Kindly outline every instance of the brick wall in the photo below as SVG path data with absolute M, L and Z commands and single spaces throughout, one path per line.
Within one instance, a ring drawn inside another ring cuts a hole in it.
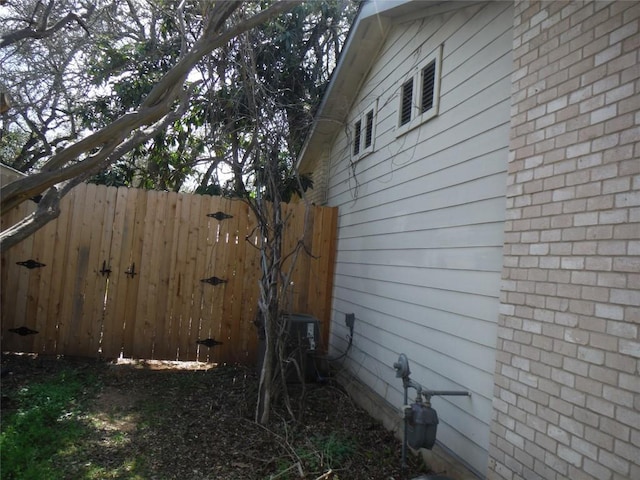
M 512 79 L 512 115 L 501 313 L 499 324 L 494 407 L 491 436 L 489 479 L 640 479 L 640 54 L 640 2 L 524 2 L 516 3 L 514 26 L 514 71 Z

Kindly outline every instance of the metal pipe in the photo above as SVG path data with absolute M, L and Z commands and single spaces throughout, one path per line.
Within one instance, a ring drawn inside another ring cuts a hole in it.
M 401 458 L 401 476 L 404 480 L 406 470 L 408 466 L 406 459 L 407 452 L 408 436 L 408 418 L 406 410 L 403 409 L 404 423 L 404 427 L 402 447 Z M 404 409 L 408 404 L 408 385 L 406 381 L 403 381 L 404 391 Z
M 408 466 L 406 458 L 407 457 L 408 435 L 408 417 L 406 409 L 408 405 L 408 392 L 409 388 L 414 388 L 417 393 L 418 401 L 422 395 L 429 404 L 430 396 L 472 396 L 469 391 L 428 390 L 423 388 L 422 384 L 410 379 L 410 371 L 407 358 L 405 354 L 400 354 L 398 361 L 393 366 L 396 371 L 396 377 L 402 378 L 404 390 L 404 401 L 403 406 L 404 428 L 401 455 L 401 475 L 404 480 Z
M 432 396 L 471 396 L 471 393 L 467 391 L 439 391 L 423 390 L 423 395 Z

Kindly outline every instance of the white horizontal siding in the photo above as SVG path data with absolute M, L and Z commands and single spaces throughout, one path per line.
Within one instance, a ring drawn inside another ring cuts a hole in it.
M 349 128 L 340 131 L 330 148 L 328 204 L 339 206 L 338 248 L 336 262 L 331 349 L 338 354 L 348 346 L 344 314 L 356 313 L 354 342 L 344 365 L 387 401 L 399 408 L 402 402 L 402 384 L 391 367 L 401 352 L 408 355 L 413 379 L 432 389 L 462 389 L 471 391 L 473 396 L 433 398 L 441 421 L 437 438 L 482 474 L 487 465 L 502 254 L 508 142 L 513 7 L 508 3 L 460 4 L 458 9 L 431 16 L 428 7 L 393 27 L 352 108 L 350 123 L 373 101 L 377 101 L 375 151 L 354 163 L 350 157 L 351 148 Z M 402 136 L 396 137 L 399 86 L 414 66 L 442 43 L 443 51 L 439 116 Z

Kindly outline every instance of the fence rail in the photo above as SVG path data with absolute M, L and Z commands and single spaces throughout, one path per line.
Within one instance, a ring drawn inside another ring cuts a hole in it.
M 3 254 L 1 276 L 2 350 L 64 355 L 180 360 L 251 363 L 257 355 L 257 336 L 253 322 L 256 315 L 260 267 L 256 221 L 248 206 L 241 201 L 218 197 L 138 190 L 83 184 L 75 188 L 62 200 L 60 217 Z M 294 265 L 287 303 L 290 311 L 311 314 L 319 319 L 325 346 L 328 335 L 337 217 L 335 208 L 289 204 L 283 208 L 288 221 L 285 228 L 284 255 L 303 245 Z M 33 210 L 35 205 L 28 202 L 1 216 L 3 230 Z M 212 348 L 196 343 L 209 337 L 223 343 Z M 39 333 L 20 336 L 22 326 Z M 45 265 L 26 264 L 30 260 Z

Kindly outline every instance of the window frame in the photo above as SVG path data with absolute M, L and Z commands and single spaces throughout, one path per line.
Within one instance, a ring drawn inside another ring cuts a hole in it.
M 402 80 L 398 89 L 398 109 L 396 135 L 397 137 L 403 135 L 435 117 L 439 114 L 439 107 L 441 76 L 442 56 L 442 44 L 413 68 Z M 424 73 L 433 62 L 434 65 L 432 107 L 422 112 L 423 104 Z M 406 87 L 410 82 L 412 86 L 411 91 L 411 104 L 410 119 L 403 124 L 402 121 L 407 117 L 407 111 L 405 103 Z
M 375 101 L 367 105 L 361 112 L 351 123 L 352 140 L 351 145 L 351 155 L 353 160 L 356 161 L 373 152 L 375 148 L 375 139 L 377 111 L 377 99 Z M 369 119 L 371 120 L 370 125 L 371 127 L 369 131 Z M 369 145 L 366 144 L 370 141 Z

